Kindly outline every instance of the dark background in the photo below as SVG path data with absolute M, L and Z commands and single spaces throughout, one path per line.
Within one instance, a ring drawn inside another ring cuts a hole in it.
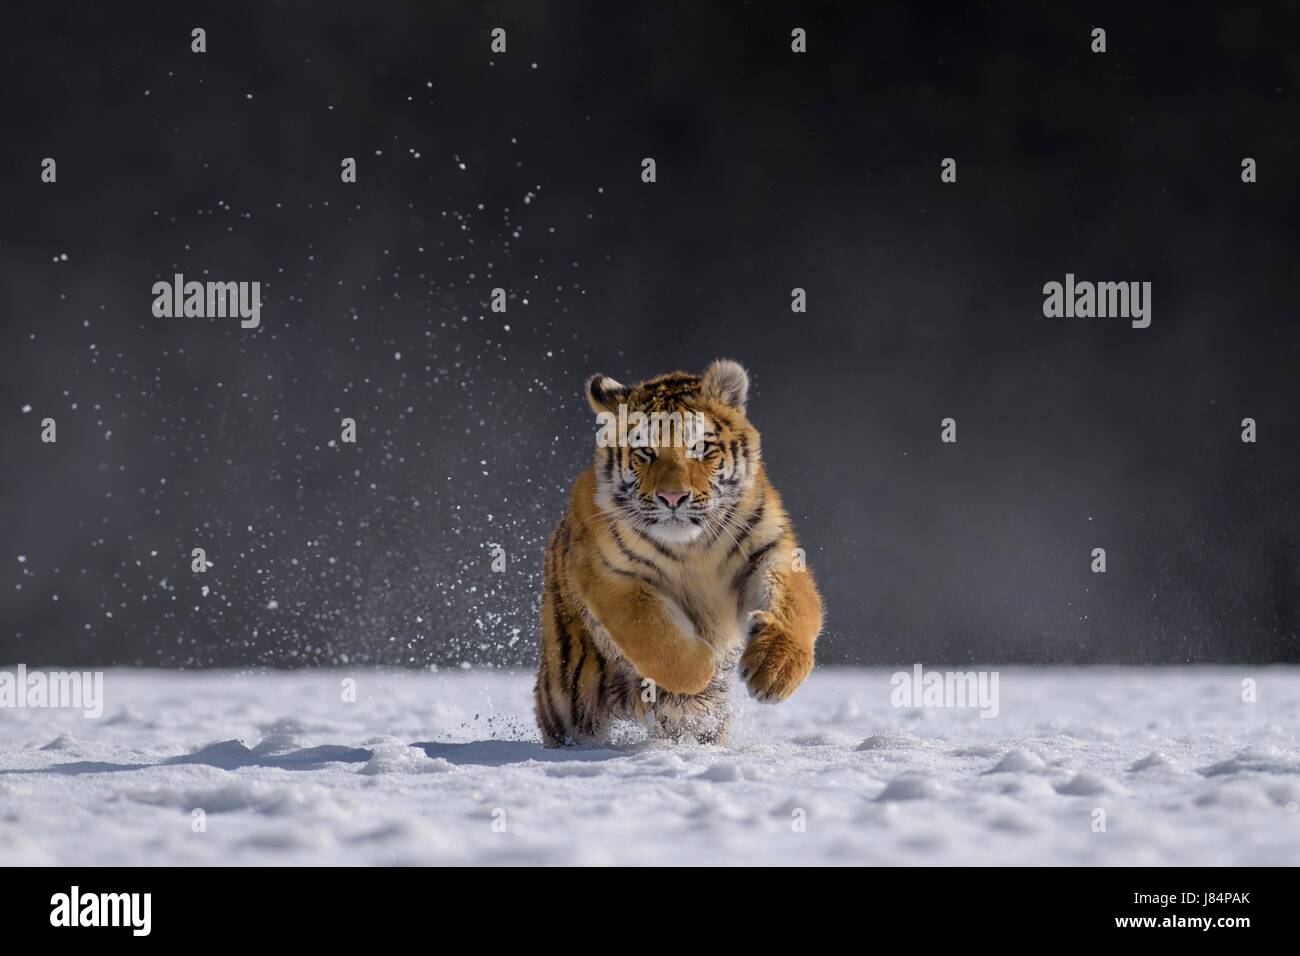
M 1295 286 L 1298 244 L 1296 4 L 1067 10 L 1051 5 L 541 3 L 292 5 L 256 2 L 209 8 L 94 3 L 7 5 L 0 60 L 0 320 L 3 324 L 2 664 L 525 664 L 534 654 L 538 575 L 546 537 L 590 451 L 594 425 L 580 386 L 596 370 L 627 381 L 729 355 L 752 369 L 751 415 L 828 603 L 820 656 L 825 663 L 1297 661 L 1300 657 L 1300 375 Z M 236 319 L 153 318 L 151 285 L 177 271 L 189 279 L 263 282 L 262 328 L 245 332 Z M 1124 319 L 1043 318 L 1041 286 L 1069 271 L 1081 279 L 1153 282 L 1153 326 L 1137 331 Z M 358 444 L 332 447 L 344 415 L 358 420 Z M 508 29 L 508 54 L 488 52 L 491 27 Z M 193 546 L 216 562 L 205 576 L 189 571 Z M 496 285 L 511 295 L 504 317 L 486 308 Z M 791 287 L 808 289 L 809 313 L 790 313 Z M 342 157 L 358 158 L 359 183 L 340 183 Z M 1109 53 L 1090 53 L 1091 27 L 1107 28 Z M 809 30 L 809 53 L 790 53 L 792 27 Z M 958 444 L 939 443 L 944 416 L 958 419 Z M 58 184 L 39 183 L 44 156 L 57 158 Z M 958 159 L 958 183 L 940 183 L 942 157 Z M 1259 183 L 1240 182 L 1242 157 L 1258 160 Z M 58 420 L 58 444 L 38 440 L 43 417 Z M 1258 419 L 1258 444 L 1239 441 L 1244 416 Z M 208 30 L 208 53 L 190 53 L 192 27 Z M 640 182 L 642 157 L 656 157 L 659 182 Z M 1108 573 L 1089 572 L 1092 548 L 1107 549 Z M 504 575 L 489 570 L 493 544 L 509 555 Z

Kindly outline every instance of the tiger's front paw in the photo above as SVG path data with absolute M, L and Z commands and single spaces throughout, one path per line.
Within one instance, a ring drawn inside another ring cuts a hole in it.
M 770 613 L 755 610 L 750 615 L 748 647 L 740 659 L 739 672 L 751 695 L 761 702 L 777 702 L 788 698 L 804 680 L 812 669 L 814 658 L 812 649 L 788 633 Z
M 676 693 L 689 695 L 702 693 L 712 681 L 716 670 L 716 659 L 713 649 L 703 641 L 692 641 L 687 652 L 680 658 L 664 664 L 659 670 L 642 670 L 643 676 L 648 677 L 661 689 Z

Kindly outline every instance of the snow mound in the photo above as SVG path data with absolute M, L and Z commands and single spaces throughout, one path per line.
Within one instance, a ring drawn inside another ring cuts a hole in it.
M 455 772 L 457 768 L 446 759 L 431 757 L 421 749 L 392 737 L 386 737 L 367 741 L 370 757 L 359 772 L 365 775 L 449 773 Z
M 760 781 L 772 778 L 772 772 L 769 768 L 760 765 L 744 764 L 737 762 L 719 762 L 707 768 L 691 778 L 721 783 L 747 781 Z
M 1022 749 L 1015 749 L 1006 753 L 998 763 L 988 773 L 1035 772 L 1045 769 L 1046 765 L 1045 761 L 1035 753 Z
M 1210 777 L 1249 772 L 1276 774 L 1300 774 L 1300 757 L 1293 754 L 1284 754 L 1273 748 L 1253 748 L 1241 752 L 1226 760 L 1214 764 L 1201 770 L 1202 775 Z
M 939 782 L 928 776 L 919 774 L 906 774 L 892 779 L 877 799 L 881 801 L 890 801 L 932 799 L 939 796 L 943 788 Z
M 1075 775 L 1068 781 L 1056 787 L 1058 793 L 1075 796 L 1086 796 L 1121 793 L 1122 789 L 1117 783 L 1101 775 L 1086 770 Z
M 1129 766 L 1129 772 L 1139 772 L 1156 769 L 1176 769 L 1176 763 L 1167 755 L 1160 752 L 1152 752 Z

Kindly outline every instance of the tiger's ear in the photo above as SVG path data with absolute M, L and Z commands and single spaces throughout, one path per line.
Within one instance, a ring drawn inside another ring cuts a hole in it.
M 610 377 L 598 373 L 587 380 L 587 397 L 592 408 L 596 413 L 609 412 L 617 413 L 618 404 L 626 398 L 629 392 L 628 388 Z
M 737 409 L 743 412 L 747 402 L 749 386 L 748 372 L 738 363 L 729 359 L 720 359 L 713 362 L 704 373 L 702 384 L 702 391 L 706 398 Z

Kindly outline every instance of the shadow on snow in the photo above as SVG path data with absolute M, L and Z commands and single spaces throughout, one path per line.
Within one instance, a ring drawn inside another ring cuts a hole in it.
M 276 743 L 266 741 L 251 749 L 241 741 L 233 739 L 209 744 L 190 753 L 151 763 L 115 763 L 95 761 L 75 761 L 42 768 L 0 769 L 0 775 L 37 774 L 75 775 L 132 771 L 176 765 L 203 765 L 231 771 L 246 767 L 264 767 L 303 771 L 318 770 L 337 763 L 366 763 L 374 755 L 370 749 L 337 745 L 326 745 L 294 749 L 280 749 Z M 463 743 L 415 742 L 409 745 L 420 749 L 431 758 L 440 758 L 457 765 L 500 766 L 536 761 L 555 762 L 584 761 L 601 761 L 626 755 L 617 750 L 576 747 L 549 750 L 536 741 L 483 740 Z

